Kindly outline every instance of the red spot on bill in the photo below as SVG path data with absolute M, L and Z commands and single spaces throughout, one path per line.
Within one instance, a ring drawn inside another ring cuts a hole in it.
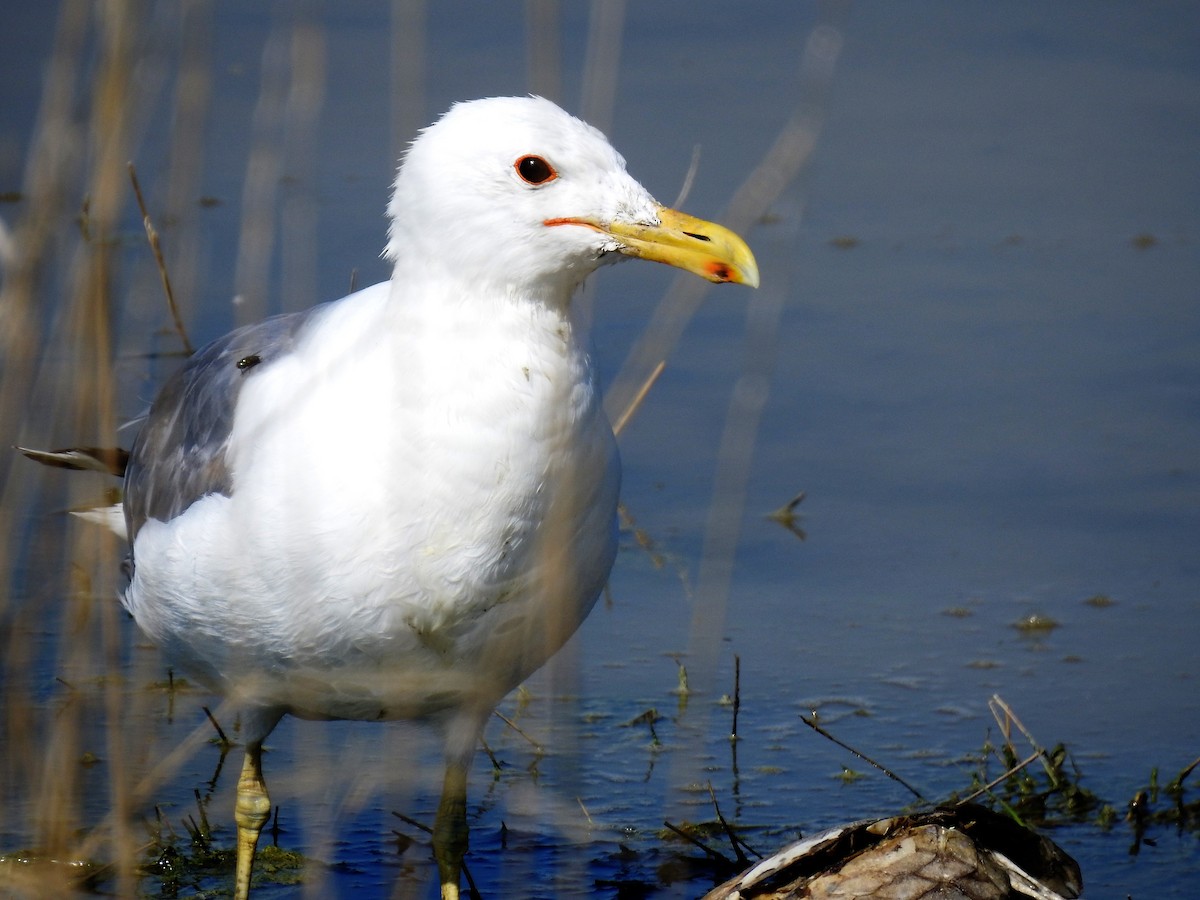
M 706 265 L 706 270 L 713 279 L 717 281 L 726 283 L 732 280 L 732 273 L 728 265 L 720 262 L 712 262 Z

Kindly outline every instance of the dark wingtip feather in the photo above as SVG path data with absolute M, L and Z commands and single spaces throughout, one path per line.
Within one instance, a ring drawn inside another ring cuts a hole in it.
M 124 477 L 130 454 L 122 448 L 99 448 L 89 447 L 67 448 L 52 450 L 41 450 L 16 446 L 14 448 L 30 459 L 48 466 L 80 471 L 95 471 L 112 475 L 119 478 Z

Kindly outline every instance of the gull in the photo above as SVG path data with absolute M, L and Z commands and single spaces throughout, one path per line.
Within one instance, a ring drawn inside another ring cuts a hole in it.
M 602 590 L 614 561 L 620 465 L 615 439 L 605 415 L 587 325 L 571 300 L 589 273 L 628 256 L 666 263 L 713 281 L 758 285 L 757 263 L 741 238 L 722 227 L 661 206 L 626 171 L 625 162 L 600 132 L 540 97 L 460 102 L 418 136 L 402 159 L 391 198 L 386 256 L 395 265 L 390 279 L 336 301 L 241 328 L 199 350 L 161 389 L 142 425 L 124 470 L 123 522 L 131 547 L 124 604 L 139 626 L 177 665 L 234 702 L 241 715 L 246 755 L 237 786 L 235 898 L 247 898 L 257 841 L 272 808 L 262 771 L 262 744 L 281 718 L 420 721 L 437 728 L 444 746 L 445 776 L 432 839 L 443 899 L 455 900 L 467 841 L 466 776 L 484 725 L 498 701 L 540 667 L 577 630 Z

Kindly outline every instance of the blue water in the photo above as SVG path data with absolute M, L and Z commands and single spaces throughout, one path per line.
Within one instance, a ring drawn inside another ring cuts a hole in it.
M 676 656 L 695 650 L 693 610 L 708 587 L 700 570 L 715 475 L 725 414 L 739 376 L 764 364 L 763 345 L 744 346 L 748 291 L 714 290 L 692 322 L 642 411 L 622 437 L 627 509 L 656 545 L 652 556 L 627 532 L 610 591 L 566 653 L 505 708 L 546 748 L 544 757 L 497 721 L 487 739 L 506 766 L 494 781 L 482 754 L 472 781 L 472 869 L 486 896 L 638 896 L 696 896 L 709 881 L 667 865 L 694 852 L 657 836 L 662 819 L 712 819 L 705 783 L 765 850 L 801 831 L 896 810 L 912 798 L 876 773 L 849 786 L 835 779 L 842 767 L 867 768 L 799 723 L 813 707 L 845 738 L 936 798 L 967 785 L 968 757 L 996 734 L 987 699 L 1000 693 L 1040 742 L 1071 747 L 1088 787 L 1121 811 L 1158 766 L 1166 781 L 1200 754 L 1200 252 L 1200 10 L 1179 3 L 863 3 L 828 13 L 843 40 L 810 167 L 748 238 L 759 256 L 764 291 L 782 291 L 769 386 L 746 488 L 737 553 L 711 668 L 689 673 L 710 690 L 679 705 Z M 260 73 L 297 22 L 285 6 L 252 11 L 227 3 L 197 15 L 212 31 L 204 61 L 212 79 L 194 189 L 163 237 L 197 252 L 185 303 L 195 339 L 213 337 L 233 323 L 247 158 L 257 145 L 278 152 L 273 208 L 282 218 L 258 302 L 264 311 L 302 306 L 384 277 L 382 209 L 394 164 L 387 7 L 354 3 L 315 9 L 308 21 L 323 48 L 322 94 L 310 120 L 265 126 Z M 648 3 L 626 9 L 612 139 L 649 190 L 670 203 L 699 144 L 701 164 L 686 208 L 716 218 L 803 96 L 799 58 L 818 14 L 806 3 Z M 420 846 L 397 856 L 392 809 L 429 820 L 436 802 L 433 751 L 402 727 L 286 722 L 274 736 L 266 774 L 284 815 L 280 841 L 332 866 L 310 874 L 310 895 L 430 895 L 432 871 Z M 427 12 L 419 122 L 458 99 L 530 90 L 524 6 L 435 4 Z M 1197 833 L 1163 829 L 1133 858 L 1126 828 L 1080 824 L 1053 834 L 1081 863 L 1089 896 L 1192 896 L 1200 868 Z M 0 190 L 18 190 L 55 11 L 27 4 L 0 38 Z M 138 352 L 171 344 L 132 204 L 120 283 L 122 415 L 133 416 L 171 362 L 148 367 Z M 595 292 L 597 346 L 606 376 L 612 379 L 673 274 L 634 264 L 601 273 Z M 150 5 L 144 29 L 164 51 L 162 91 L 149 86 L 132 155 L 152 198 L 166 196 L 178 38 L 172 7 Z M 132 690 L 140 753 L 153 757 L 202 724 L 200 695 L 182 696 L 168 725 L 162 696 Z M 589 22 L 585 5 L 560 9 L 561 59 L 561 100 L 578 111 Z M 22 675 L 6 668 L 9 687 L 53 708 L 60 619 L 51 615 L 38 633 L 40 665 Z M 216 750 L 202 747 L 154 796 L 183 817 L 216 764 Z M 227 762 L 208 812 L 227 838 L 235 761 Z M 741 657 L 741 722 L 736 767 L 727 736 L 734 655 Z M 802 490 L 801 539 L 764 516 Z M 135 645 L 130 685 L 165 677 L 156 653 Z M 1012 624 L 1035 612 L 1061 624 L 1046 636 L 1023 636 Z M 106 811 L 104 765 L 85 775 L 96 820 Z M 75 440 L 65 419 L 39 425 L 54 443 Z M 24 515 L 43 514 L 63 490 L 39 471 L 51 495 Z M 665 717 L 650 731 L 629 722 L 651 707 Z M 20 577 L 20 597 L 54 593 Z M 9 227 L 26 211 L 19 203 L 0 207 Z

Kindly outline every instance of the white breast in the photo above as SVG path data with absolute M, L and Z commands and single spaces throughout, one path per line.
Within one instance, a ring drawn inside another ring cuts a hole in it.
M 420 304 L 391 301 L 386 283 L 332 305 L 291 355 L 254 373 L 242 390 L 230 444 L 234 488 L 230 497 L 208 496 L 168 523 L 148 522 L 138 534 L 130 608 L 149 635 L 224 690 L 252 671 L 272 673 L 248 688 L 257 700 L 287 706 L 302 714 L 347 717 L 410 716 L 458 705 L 467 691 L 492 704 L 544 662 L 581 623 L 603 585 L 614 557 L 619 465 L 585 342 L 564 312 L 512 298 L 496 297 L 487 314 L 426 292 Z

